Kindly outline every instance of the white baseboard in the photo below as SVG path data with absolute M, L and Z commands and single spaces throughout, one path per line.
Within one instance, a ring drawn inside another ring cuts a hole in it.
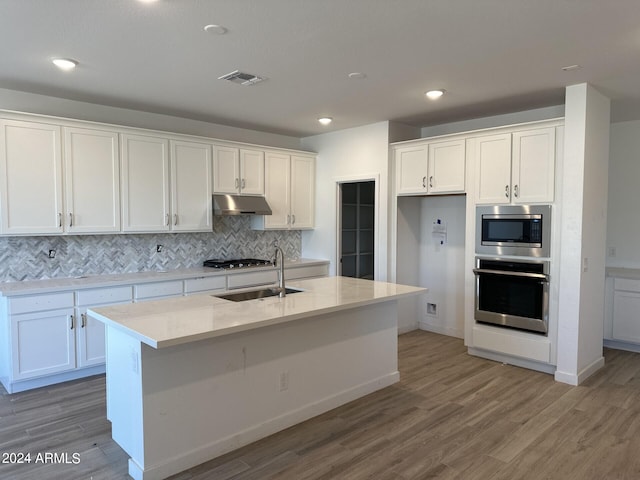
M 423 320 L 418 323 L 418 327 L 422 330 L 463 339 L 464 337 L 464 330 L 449 327 L 440 325 L 436 325 Z
M 556 381 L 576 386 L 579 385 L 594 373 L 604 366 L 604 357 L 600 357 L 577 373 L 577 374 L 569 372 L 556 371 L 554 377 Z
M 467 352 L 471 355 L 495 361 L 509 365 L 511 365 L 538 371 L 543 373 L 554 374 L 556 366 L 516 357 L 491 351 L 484 350 L 479 348 L 469 347 Z
M 82 378 L 105 373 L 105 364 L 70 371 L 31 379 L 10 382 L 7 380 L 2 382 L 8 393 L 17 393 L 33 389 Z
M 608 348 L 633 352 L 640 353 L 640 344 L 637 344 L 607 339 L 603 339 L 603 346 Z
M 401 377 L 397 371 L 322 399 L 261 423 L 250 428 L 225 438 L 217 440 L 185 454 L 167 459 L 163 464 L 146 466 L 143 470 L 134 460 L 129 459 L 129 475 L 136 480 L 160 480 L 234 450 L 302 422 L 352 401 L 398 382 Z

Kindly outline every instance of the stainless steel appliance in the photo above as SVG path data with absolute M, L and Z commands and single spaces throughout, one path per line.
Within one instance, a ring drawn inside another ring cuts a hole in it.
M 211 259 L 203 261 L 203 266 L 208 267 L 220 269 L 227 269 L 244 268 L 262 266 L 272 266 L 273 264 L 272 260 L 256 259 L 231 259 L 227 260 L 219 259 Z
M 213 204 L 213 215 L 272 215 L 272 211 L 265 198 L 260 196 L 229 194 L 214 194 L 212 198 Z
M 523 256 L 530 257 L 550 257 L 551 205 L 496 205 L 494 206 L 478 206 L 476 210 L 476 254 Z
M 549 261 L 543 260 L 524 260 L 492 259 L 476 257 L 476 267 L 473 271 L 476 279 L 475 312 L 475 320 L 479 322 L 520 329 L 544 334 L 548 333 L 549 299 Z

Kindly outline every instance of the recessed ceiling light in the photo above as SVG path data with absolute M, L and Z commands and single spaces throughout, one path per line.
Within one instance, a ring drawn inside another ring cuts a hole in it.
M 214 34 L 221 35 L 226 34 L 228 30 L 224 27 L 220 25 L 214 24 L 209 24 L 204 27 L 204 30 L 209 33 Z
M 359 72 L 351 72 L 353 73 L 349 73 L 348 76 L 351 79 L 362 79 L 366 78 L 366 74 Z
M 62 58 L 54 58 L 53 60 L 52 58 L 52 63 L 62 70 L 68 71 L 73 69 L 77 66 L 78 62 L 72 59 Z
M 425 94 L 429 99 L 434 100 L 439 98 L 444 95 L 444 90 L 440 89 L 441 90 L 431 90 L 426 92 Z
M 562 70 L 566 72 L 566 71 L 570 71 L 577 70 L 583 68 L 579 65 L 577 64 L 573 64 L 575 65 L 572 65 L 561 67 Z
M 330 124 L 331 123 L 333 119 L 330 117 L 321 117 L 317 119 L 319 123 L 325 126 Z

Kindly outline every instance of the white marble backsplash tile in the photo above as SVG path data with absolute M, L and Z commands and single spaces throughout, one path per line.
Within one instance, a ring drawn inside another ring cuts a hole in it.
M 195 267 L 202 265 L 203 260 L 210 258 L 256 258 L 273 259 L 273 244 L 277 241 L 284 251 L 287 259 L 299 259 L 301 255 L 301 231 L 255 231 L 250 228 L 250 216 L 231 216 L 214 218 L 214 231 L 210 233 L 187 233 L 84 235 L 29 237 L 0 237 L 0 281 L 4 282 L 90 275 L 122 273 Z M 55 259 L 48 258 L 49 250 L 56 250 Z M 162 252 L 156 252 L 157 245 L 163 245 Z

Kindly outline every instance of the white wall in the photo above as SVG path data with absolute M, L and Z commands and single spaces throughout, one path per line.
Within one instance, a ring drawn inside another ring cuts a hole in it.
M 557 366 L 556 379 L 565 383 L 578 384 L 603 365 L 602 346 L 604 295 L 604 259 L 606 239 L 606 217 L 610 106 L 609 100 L 586 83 L 566 88 L 565 138 L 562 195 L 561 260 Z
M 609 175 L 608 184 L 607 239 L 608 250 L 611 248 L 615 249 L 615 255 L 609 254 L 606 262 L 607 266 L 616 267 L 640 268 L 640 248 L 638 248 L 640 240 L 640 188 L 638 188 L 640 177 L 640 120 L 611 124 Z
M 375 280 L 387 281 L 388 224 L 389 178 L 389 122 L 379 123 L 308 137 L 302 139 L 302 148 L 318 152 L 316 167 L 316 195 L 315 230 L 302 232 L 302 257 L 327 259 L 331 260 L 330 275 L 336 275 L 337 251 L 337 182 L 370 178 L 379 178 L 379 186 L 377 232 L 375 250 Z
M 229 140 L 283 148 L 300 149 L 300 140 L 296 137 L 287 136 L 240 128 L 172 116 L 76 101 L 0 88 L 0 109 L 77 119 L 82 120 L 157 130 Z

